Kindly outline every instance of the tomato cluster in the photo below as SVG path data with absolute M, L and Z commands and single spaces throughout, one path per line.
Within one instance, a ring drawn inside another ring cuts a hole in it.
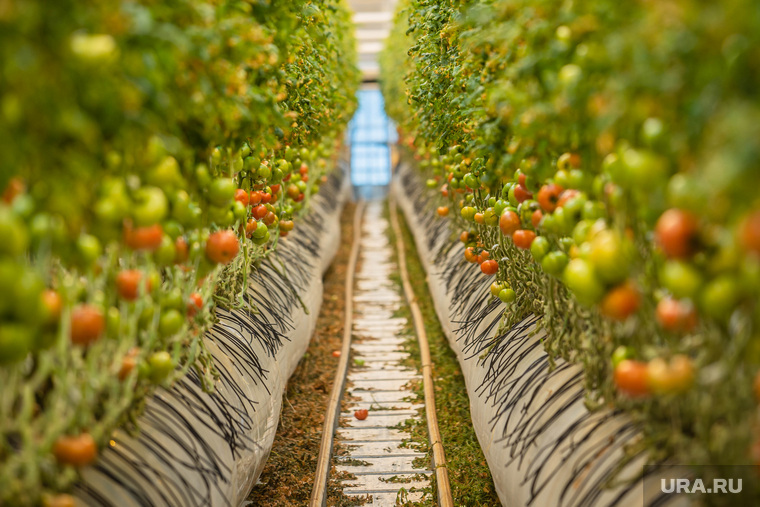
M 75 468 L 91 463 L 117 423 L 134 417 L 142 398 L 158 385 L 167 385 L 194 367 L 206 387 L 211 389 L 217 372 L 201 337 L 213 322 L 213 304 L 240 307 L 247 273 L 289 232 L 335 163 L 341 133 L 354 108 L 358 79 L 348 10 L 341 0 L 250 2 L 233 0 L 168 2 L 98 0 L 91 2 L 4 1 L 0 8 L 0 237 L 0 503 L 27 504 L 68 487 L 76 477 Z
M 387 109 L 399 124 L 402 141 L 449 212 L 461 233 L 468 262 L 486 250 L 497 265 L 480 269 L 496 277 L 491 294 L 509 302 L 508 319 L 512 324 L 530 313 L 542 313 L 548 354 L 583 364 L 589 404 L 616 402 L 641 419 L 653 454 L 670 453 L 686 463 L 752 463 L 751 443 L 757 439 L 757 408 L 752 386 L 760 369 L 760 204 L 755 189 L 760 186 L 760 86 L 759 22 L 757 5 L 749 0 L 724 1 L 705 10 L 699 2 L 621 4 L 610 1 L 555 2 L 550 0 L 436 1 L 407 0 L 402 6 L 390 44 L 382 58 Z M 501 297 L 508 286 L 516 296 Z M 721 445 L 710 443 L 721 434 Z

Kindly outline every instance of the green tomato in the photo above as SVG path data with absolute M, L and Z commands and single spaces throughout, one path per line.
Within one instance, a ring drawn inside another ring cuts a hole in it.
M 629 347 L 623 346 L 619 346 L 614 350 L 612 357 L 612 362 L 613 368 L 616 368 L 623 360 L 632 359 L 635 357 L 634 351 Z
M 106 313 L 106 328 L 108 336 L 116 337 L 120 336 L 121 321 L 121 317 L 120 310 L 114 306 L 110 306 Z
M 165 234 L 161 239 L 161 244 L 154 254 L 154 259 L 159 266 L 169 266 L 173 264 L 176 257 L 176 249 L 175 244 L 171 237 Z
M 479 188 L 481 186 L 480 185 L 476 176 L 472 173 L 467 173 L 464 177 L 464 182 L 466 186 L 474 190 Z
M 592 264 L 584 259 L 577 258 L 571 260 L 567 265 L 563 273 L 563 281 L 582 305 L 589 306 L 593 305 L 599 302 L 604 295 L 604 287 L 601 282 L 597 279 Z
M 247 209 L 245 205 L 239 201 L 234 201 L 232 208 L 233 217 L 235 221 L 244 221 L 247 217 L 248 213 Z
M 582 213 L 581 215 L 583 219 L 588 220 L 594 220 L 606 217 L 606 209 L 603 203 L 596 201 L 588 201 L 584 203 Z
M 626 278 L 630 272 L 633 259 L 633 249 L 628 241 L 615 231 L 609 230 L 603 230 L 595 235 L 591 242 L 591 246 L 589 259 L 593 265 L 595 273 L 604 283 L 613 284 L 620 282 Z
M 430 179 L 426 180 L 426 187 L 430 189 L 435 189 L 437 186 L 437 182 L 433 179 Z
M 159 222 L 166 217 L 168 210 L 168 202 L 164 193 L 160 188 L 154 187 L 142 187 L 135 194 L 135 204 L 132 208 L 132 215 L 137 226 L 149 226 Z
M 271 176 L 272 172 L 271 168 L 267 165 L 263 164 L 261 164 L 257 170 L 257 177 L 264 180 L 268 180 Z
M 271 237 L 269 232 L 266 232 L 265 236 L 258 237 L 254 235 L 251 240 L 257 245 L 262 245 L 268 243 Z M 260 223 L 259 228 L 262 226 Z
M 171 239 L 175 240 L 183 234 L 183 229 L 180 223 L 174 220 L 171 220 L 164 222 L 163 227 L 165 234 L 169 236 Z
M 164 351 L 152 353 L 147 360 L 148 374 L 151 381 L 158 384 L 164 381 L 174 370 L 174 363 L 170 353 Z
M 494 205 L 494 210 L 496 214 L 496 215 L 500 217 L 503 212 L 509 204 L 508 202 L 502 199 L 497 199 Z
M 100 241 L 94 236 L 87 234 L 81 234 L 77 240 L 76 244 L 78 253 L 84 266 L 90 266 L 95 263 L 102 253 L 102 247 Z
M 0 255 L 18 256 L 25 252 L 29 245 L 29 235 L 23 222 L 15 215 L 11 211 L 8 207 L 0 205 L 0 238 L 3 238 L 0 242 Z
M 260 222 L 259 222 L 255 231 L 253 231 L 253 238 L 261 238 L 268 234 L 268 228 L 264 223 Z
M 520 204 L 517 199 L 515 195 L 515 190 L 516 186 L 514 185 L 512 186 L 511 186 L 508 192 L 508 198 L 510 205 L 516 207 Z
M 549 240 L 544 236 L 537 236 L 531 244 L 530 251 L 534 259 L 539 263 L 543 259 L 550 250 L 551 246 Z
M 23 325 L 12 323 L 0 324 L 0 365 L 7 365 L 18 362 L 24 359 L 31 350 L 33 343 L 33 330 Z
M 700 272 L 693 266 L 687 262 L 676 260 L 671 260 L 666 262 L 660 271 L 659 275 L 662 285 L 677 298 L 690 298 L 693 300 L 703 283 L 703 278 Z
M 185 320 L 182 314 L 176 309 L 171 308 L 162 312 L 159 321 L 159 332 L 161 336 L 166 337 L 174 335 L 181 330 Z
M 561 251 L 553 251 L 546 254 L 541 261 L 541 267 L 547 274 L 558 277 L 563 273 L 569 261 L 567 254 Z
M 162 295 L 160 303 L 162 308 L 167 309 L 171 309 L 182 310 L 184 307 L 184 300 L 182 290 L 178 287 L 174 287 L 169 291 Z
M 40 322 L 40 317 L 44 312 L 42 304 L 42 292 L 45 287 L 44 283 L 40 276 L 34 271 L 30 269 L 24 269 L 20 277 L 17 278 L 12 293 L 13 300 L 12 301 L 13 312 L 17 319 L 31 326 L 37 326 Z
M 229 178 L 218 178 L 213 180 L 208 188 L 208 199 L 211 204 L 218 207 L 226 207 L 233 201 L 236 188 L 235 182 Z
M 733 275 L 720 275 L 706 284 L 699 296 L 700 307 L 703 313 L 709 317 L 722 321 L 727 321 L 739 303 L 741 296 L 741 286 L 739 281 Z
M 516 294 L 514 290 L 510 288 L 505 288 L 500 291 L 498 295 L 499 299 L 503 302 L 507 304 L 513 303 L 516 299 Z

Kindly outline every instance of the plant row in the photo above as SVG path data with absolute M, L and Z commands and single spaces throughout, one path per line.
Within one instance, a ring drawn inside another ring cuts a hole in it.
M 757 402 L 760 392 L 760 207 L 760 6 L 750 0 L 658 2 L 515 0 L 407 0 L 402 3 L 390 41 L 382 59 L 384 91 L 389 114 L 399 123 L 403 142 L 441 201 L 437 214 L 454 218 L 452 241 L 464 242 L 466 259 L 494 280 L 490 292 L 507 305 L 502 330 L 530 314 L 540 314 L 550 361 L 562 358 L 583 365 L 587 406 L 624 407 L 640 422 L 644 437 L 627 455 L 646 450 L 653 461 L 670 457 L 684 464 L 754 464 L 760 461 Z
M 72 499 L 64 493 L 78 477 L 78 469 L 93 462 L 117 425 L 133 428 L 144 398 L 158 386 L 167 386 L 191 370 L 205 388 L 212 389 L 217 373 L 202 337 L 214 322 L 213 307 L 244 308 L 247 276 L 293 228 L 335 163 L 343 128 L 353 112 L 358 81 L 349 13 L 342 0 L 299 0 L 284 2 L 170 0 L 165 2 L 98 0 L 88 2 L 0 1 L 0 190 L 0 404 L 0 504 L 71 505 Z

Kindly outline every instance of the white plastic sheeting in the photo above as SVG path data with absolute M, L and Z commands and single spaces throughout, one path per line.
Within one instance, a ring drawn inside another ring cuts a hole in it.
M 604 485 L 621 464 L 625 447 L 640 439 L 639 431 L 625 414 L 608 410 L 588 411 L 585 406 L 581 367 L 558 360 L 553 371 L 541 342 L 543 333 L 534 333 L 538 319 L 531 316 L 507 332 L 497 336 L 505 305 L 490 295 L 489 286 L 492 280 L 463 259 L 464 246 L 453 238 L 449 220 L 437 218 L 434 204 L 421 178 L 410 165 L 401 164 L 392 184 L 392 192 L 406 217 L 428 277 L 428 284 L 442 328 L 458 358 L 465 378 L 475 431 L 490 468 L 500 500 L 504 506 L 641 506 L 645 504 L 642 480 L 633 480 L 642 473 L 645 457 L 640 454 L 624 468 L 618 479 L 631 478 L 611 488 Z M 678 498 L 649 494 L 645 505 L 664 505 Z
M 275 254 L 252 273 L 247 296 L 258 313 L 218 310 L 219 321 L 205 338 L 221 376 L 212 393 L 203 392 L 193 371 L 168 390 L 161 389 L 149 399 L 139 421 L 140 433 L 133 437 L 119 430 L 113 435 L 111 447 L 105 449 L 96 464 L 83 472 L 83 480 L 75 486 L 75 494 L 84 504 L 126 507 L 134 505 L 169 506 L 224 506 L 241 504 L 261 472 L 271 449 L 279 418 L 282 396 L 286 383 L 306 349 L 314 330 L 322 299 L 322 276 L 334 257 L 340 242 L 339 214 L 349 191 L 342 171 L 335 171 L 312 202 L 311 211 L 288 237 L 282 240 Z

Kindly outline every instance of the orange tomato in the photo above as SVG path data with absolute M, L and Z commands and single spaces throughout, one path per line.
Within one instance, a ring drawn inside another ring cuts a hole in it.
M 132 301 L 136 300 L 139 294 L 140 283 L 143 276 L 142 272 L 138 270 L 123 270 L 117 275 L 116 282 L 117 291 L 120 297 L 128 301 Z M 149 293 L 152 289 L 152 284 L 150 280 L 147 281 L 147 290 Z
M 71 318 L 70 338 L 73 344 L 86 346 L 100 339 L 105 329 L 105 319 L 102 311 L 98 308 L 92 305 L 86 304 L 80 304 L 72 310 Z
M 237 189 L 234 196 L 234 200 L 240 202 L 245 206 L 247 207 L 249 203 L 250 199 L 250 195 L 249 194 L 246 190 L 242 189 Z
M 485 274 L 490 276 L 495 275 L 498 271 L 498 262 L 491 259 L 483 261 L 480 265 L 481 271 Z
M 528 250 L 536 236 L 535 232 L 524 229 L 515 231 L 512 235 L 512 239 L 514 243 L 518 248 Z
M 449 213 L 449 207 L 445 206 L 441 206 L 436 209 L 437 213 L 440 217 L 444 217 L 448 215 Z
M 638 310 L 640 303 L 640 294 L 634 285 L 630 283 L 625 283 L 610 290 L 605 296 L 601 303 L 600 308 L 602 314 L 614 320 L 623 321 Z
M 658 302 L 656 309 L 656 319 L 663 328 L 668 331 L 678 333 L 684 333 L 692 331 L 696 327 L 697 321 L 697 316 L 693 305 L 685 302 L 670 298 L 665 298 Z
M 614 370 L 614 382 L 618 391 L 634 398 L 646 396 L 650 394 L 650 390 L 647 378 L 647 364 L 640 361 L 625 359 L 618 364 Z
M 501 232 L 505 235 L 510 236 L 521 227 L 521 223 L 519 215 L 513 211 L 509 210 L 503 212 L 499 220 L 499 225 Z
M 97 455 L 97 446 L 92 436 L 88 433 L 83 433 L 77 436 L 61 436 L 55 442 L 53 448 L 53 453 L 57 461 L 61 464 L 79 467 L 85 466 L 93 462 Z

